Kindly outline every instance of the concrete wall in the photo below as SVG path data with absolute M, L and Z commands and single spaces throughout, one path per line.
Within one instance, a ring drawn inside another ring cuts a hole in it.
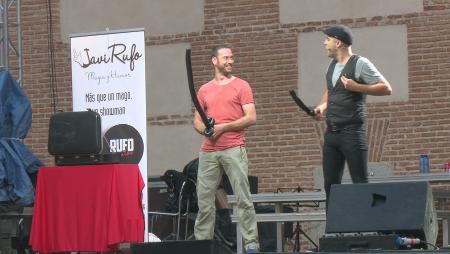
M 191 46 L 185 43 L 179 44 L 147 46 L 146 50 L 146 64 L 148 70 L 146 75 L 147 85 L 147 113 L 149 116 L 168 115 L 184 115 L 192 113 L 191 97 L 189 93 L 185 60 L 185 50 Z
M 145 28 L 146 35 L 153 35 L 172 34 L 203 31 L 203 10 L 204 0 L 191 0 L 187 1 L 181 0 L 131 0 L 127 1 L 115 0 L 79 0 L 75 1 L 69 0 L 60 0 L 61 32 L 62 40 L 67 40 L 70 34 L 102 31 L 108 28 L 112 30 L 132 28 Z

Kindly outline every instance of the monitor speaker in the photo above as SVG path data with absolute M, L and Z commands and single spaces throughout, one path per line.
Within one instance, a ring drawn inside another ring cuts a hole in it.
M 434 207 L 432 191 L 431 187 L 428 182 L 399 182 L 397 183 L 347 184 L 332 185 L 331 190 L 327 213 L 326 233 L 376 232 L 401 235 L 409 237 L 413 236 L 434 245 L 436 242 L 438 229 L 436 212 Z

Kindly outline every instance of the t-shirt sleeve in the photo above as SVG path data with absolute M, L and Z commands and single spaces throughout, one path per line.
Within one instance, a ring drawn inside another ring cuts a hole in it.
M 355 74 L 356 78 L 362 81 L 366 84 L 373 84 L 385 79 L 381 73 L 380 73 L 372 62 L 366 58 L 362 57 L 360 57 L 356 65 L 356 69 Z
M 251 88 L 249 84 L 247 82 L 243 82 L 243 83 L 240 94 L 240 101 L 241 105 L 250 104 L 254 103 L 253 93 Z

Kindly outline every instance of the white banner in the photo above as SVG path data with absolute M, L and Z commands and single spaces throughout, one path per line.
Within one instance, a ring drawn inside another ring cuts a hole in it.
M 122 162 L 138 164 L 145 184 L 142 194 L 143 209 L 145 220 L 145 229 L 144 236 L 146 242 L 148 238 L 148 233 L 147 176 L 146 97 L 145 66 L 145 38 L 143 28 L 135 30 L 103 32 L 92 34 L 71 36 L 72 87 L 73 91 L 73 111 L 83 111 L 90 109 L 99 113 L 102 121 L 103 148 L 102 153 L 109 153 L 119 155 Z

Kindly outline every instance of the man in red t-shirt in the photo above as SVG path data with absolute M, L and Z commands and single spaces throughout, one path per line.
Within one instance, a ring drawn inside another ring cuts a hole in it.
M 254 207 L 251 199 L 248 178 L 248 162 L 245 145 L 244 129 L 256 123 L 256 112 L 251 88 L 247 82 L 231 74 L 234 61 L 232 50 L 229 46 L 220 45 L 213 48 L 211 60 L 215 70 L 215 77 L 200 88 L 197 95 L 200 103 L 207 115 L 215 120 L 213 136 L 204 138 L 199 156 L 199 164 L 197 182 L 197 189 L 199 210 L 195 225 L 195 236 L 197 240 L 212 239 L 214 234 L 215 212 L 215 194 L 224 172 L 227 174 L 234 192 L 237 197 L 240 226 L 247 253 L 258 253 L 259 247 L 258 234 Z M 205 127 L 198 112 L 195 112 L 194 127 L 197 132 L 203 135 Z

